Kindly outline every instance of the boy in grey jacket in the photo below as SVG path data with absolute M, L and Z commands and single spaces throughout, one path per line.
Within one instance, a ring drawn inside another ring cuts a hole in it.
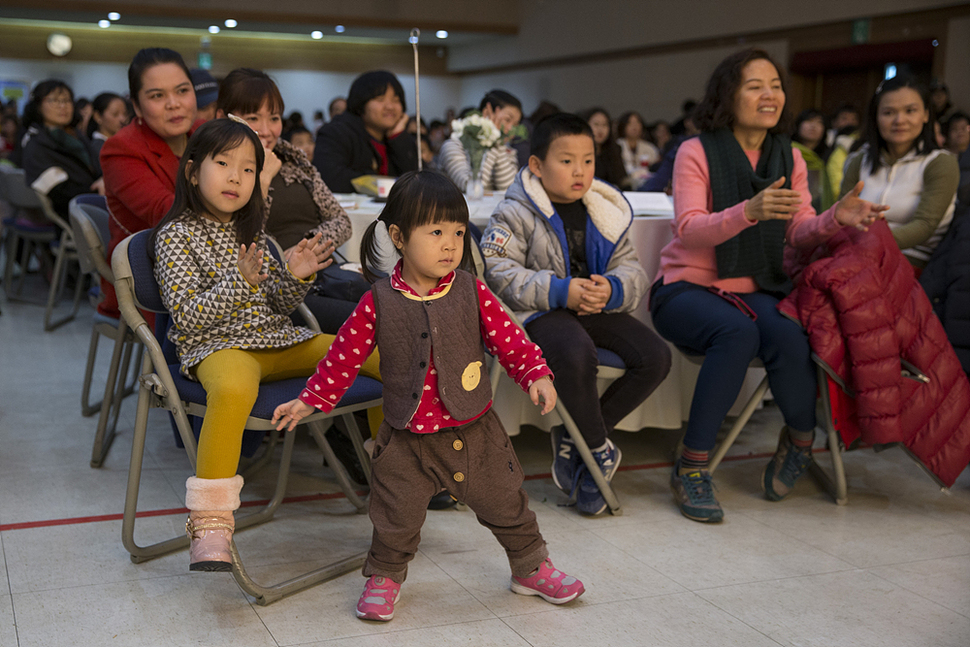
M 534 130 L 528 167 L 521 170 L 491 219 L 480 243 L 486 263 L 486 282 L 526 326 L 527 333 L 540 347 L 555 376 L 559 396 L 582 433 L 607 481 L 613 477 L 622 455 L 608 436 L 615 425 L 647 398 L 665 378 L 670 368 L 670 350 L 657 334 L 630 315 L 647 290 L 647 279 L 627 234 L 633 218 L 632 209 L 620 191 L 608 183 L 594 179 L 595 149 L 591 131 L 585 120 L 571 114 L 558 114 L 541 121 Z M 597 515 L 608 507 L 568 436 L 560 426 L 553 430 L 553 478 L 559 488 L 576 497 L 577 508 L 585 514 Z M 596 386 L 597 347 L 615 352 L 628 370 L 599 397 Z

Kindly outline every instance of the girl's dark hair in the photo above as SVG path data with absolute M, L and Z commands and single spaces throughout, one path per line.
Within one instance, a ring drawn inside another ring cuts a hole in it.
M 756 60 L 766 60 L 774 66 L 781 81 L 782 91 L 787 93 L 785 77 L 782 69 L 766 51 L 758 48 L 749 48 L 733 54 L 724 59 L 715 69 L 708 82 L 704 97 L 691 114 L 695 125 L 701 132 L 712 131 L 722 128 L 732 128 L 735 120 L 734 109 L 735 97 L 743 82 L 742 72 L 747 64 Z M 789 132 L 790 117 L 786 103 L 778 122 L 769 132 L 773 134 Z
M 120 100 L 125 103 L 127 111 L 127 103 L 123 97 L 115 93 L 107 92 L 103 92 L 95 97 L 92 102 L 93 112 L 92 117 L 89 122 L 86 133 L 89 138 L 96 132 L 99 126 L 93 116 L 93 114 L 103 115 L 113 101 Z
M 129 94 L 133 103 L 138 106 L 138 95 L 143 86 L 143 74 L 149 69 L 160 64 L 173 63 L 179 66 L 184 72 L 189 85 L 193 87 L 190 71 L 179 53 L 167 48 L 144 48 L 135 54 L 128 69 Z
M 820 119 L 823 126 L 823 133 L 821 138 L 812 150 L 824 159 L 828 151 L 826 143 L 825 132 L 827 125 L 824 114 L 820 111 L 814 108 L 810 108 L 800 112 L 795 119 L 792 127 L 791 136 L 792 140 L 801 144 L 805 145 L 806 143 L 799 134 L 799 130 L 802 123 L 815 119 Z
M 191 182 L 192 178 L 198 178 L 202 164 L 205 159 L 233 149 L 248 141 L 254 148 L 256 161 L 255 182 L 252 194 L 247 204 L 233 214 L 236 226 L 236 242 L 240 245 L 248 245 L 257 241 L 263 226 L 265 210 L 259 179 L 264 161 L 263 147 L 257 135 L 249 126 L 227 118 L 210 120 L 200 126 L 191 137 L 182 156 L 176 179 L 173 206 L 153 229 L 148 242 L 149 255 L 153 257 L 157 234 L 164 226 L 180 217 L 187 209 L 201 217 L 206 211 L 199 187 Z
M 281 134 L 283 139 L 288 142 L 292 142 L 294 136 L 300 134 L 307 134 L 312 136 L 312 134 L 306 127 L 302 126 L 297 126 L 290 129 Z
M 493 110 L 497 110 L 509 106 L 513 106 L 522 112 L 522 106 L 520 101 L 513 95 L 503 90 L 495 89 L 487 93 L 481 101 L 479 107 L 479 111 L 483 111 L 487 105 L 491 105 Z
M 588 123 L 593 116 L 597 114 L 602 114 L 607 120 L 609 132 L 605 141 L 601 144 L 596 144 L 594 136 L 594 144 L 599 147 L 600 152 L 614 147 L 619 148 L 614 137 L 613 122 L 611 116 L 605 108 L 599 107 L 592 107 L 578 114 Z
M 558 113 L 543 119 L 535 125 L 530 141 L 530 155 L 538 157 L 541 161 L 545 159 L 552 142 L 560 137 L 572 135 L 586 135 L 593 139 L 592 130 L 587 121 L 578 115 L 567 113 Z
M 31 90 L 30 100 L 25 107 L 23 117 L 23 126 L 25 130 L 34 125 L 43 125 L 43 118 L 41 110 L 41 105 L 47 96 L 58 90 L 65 90 L 69 93 L 73 114 L 72 119 L 67 128 L 74 128 L 80 121 L 80 112 L 73 108 L 74 102 L 74 93 L 66 82 L 56 79 L 49 79 L 40 82 Z
M 387 71 L 380 70 L 367 72 L 357 77 L 352 83 L 347 100 L 347 111 L 358 116 L 362 116 L 367 102 L 383 95 L 387 92 L 388 87 L 392 88 L 395 95 L 400 99 L 402 111 L 406 112 L 406 102 L 403 88 L 395 75 Z
M 648 136 L 647 127 L 641 115 L 635 111 L 629 111 L 624 113 L 618 118 L 616 126 L 616 134 L 618 139 L 626 139 L 625 131 L 627 126 L 632 118 L 635 117 L 640 121 L 641 127 L 641 139 L 642 139 Z
M 217 109 L 222 111 L 226 114 L 231 113 L 239 115 L 249 114 L 258 112 L 265 101 L 272 114 L 278 114 L 282 117 L 285 107 L 283 98 L 275 82 L 263 71 L 251 68 L 235 68 L 220 82 L 217 104 Z
M 377 247 L 375 232 L 378 222 L 382 222 L 389 228 L 395 224 L 401 231 L 406 242 L 415 228 L 428 224 L 443 222 L 452 222 L 466 225 L 460 268 L 474 273 L 474 266 L 471 256 L 471 235 L 468 230 L 469 218 L 467 203 L 463 195 L 448 177 L 432 171 L 411 171 L 398 178 L 389 193 L 387 202 L 378 220 L 372 223 L 364 233 L 361 243 L 360 257 L 365 278 L 372 283 L 379 278 L 373 269 L 380 258 L 380 251 Z
M 869 145 L 864 162 L 869 162 L 872 174 L 876 173 L 882 164 L 880 159 L 882 151 L 886 150 L 886 142 L 879 132 L 878 123 L 878 114 L 880 101 L 885 94 L 905 88 L 913 90 L 919 95 L 924 107 L 928 112 L 929 117 L 915 143 L 918 154 L 926 154 L 938 148 L 934 134 L 933 124 L 936 120 L 928 88 L 914 77 L 906 75 L 900 75 L 884 81 L 878 86 L 874 95 L 870 101 L 864 133 L 860 140 Z

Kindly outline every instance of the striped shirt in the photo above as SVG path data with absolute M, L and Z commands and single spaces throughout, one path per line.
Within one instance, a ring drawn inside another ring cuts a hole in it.
M 485 190 L 492 191 L 503 191 L 511 185 L 518 170 L 517 153 L 506 145 L 487 150 L 483 158 L 480 176 Z M 437 167 L 455 183 L 461 191 L 465 191 L 472 176 L 470 157 L 458 140 L 448 139 L 442 145 L 437 158 Z

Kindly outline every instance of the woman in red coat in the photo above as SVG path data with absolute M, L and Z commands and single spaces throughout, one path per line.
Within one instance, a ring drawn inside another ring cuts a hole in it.
M 109 258 L 118 243 L 132 233 L 154 227 L 173 204 L 175 180 L 181 155 L 185 149 L 196 118 L 196 98 L 188 69 L 178 52 L 163 48 L 145 48 L 136 54 L 128 70 L 130 95 L 137 118 L 105 143 L 100 154 L 107 202 L 111 217 L 109 224 L 111 236 L 107 251 Z M 102 291 L 105 297 L 98 308 L 102 314 L 117 318 L 119 314 L 115 291 L 109 282 L 102 280 Z

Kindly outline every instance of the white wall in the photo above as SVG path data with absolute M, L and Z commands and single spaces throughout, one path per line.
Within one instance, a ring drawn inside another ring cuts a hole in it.
M 25 82 L 31 87 L 38 81 L 49 78 L 59 78 L 68 83 L 77 95 L 92 98 L 103 90 L 127 95 L 127 64 L 63 61 L 44 61 L 5 59 L 0 58 L 0 80 Z M 297 109 L 302 112 L 307 123 L 311 122 L 313 110 L 325 109 L 334 96 L 346 96 L 355 74 L 305 71 L 266 70 L 276 81 L 285 100 L 287 113 Z M 461 81 L 458 77 L 422 76 L 421 90 L 422 114 L 426 121 L 442 116 L 447 108 L 458 105 Z M 415 108 L 413 75 L 399 77 L 405 92 L 409 113 L 413 114 Z
M 681 104 L 685 98 L 701 99 L 707 79 L 717 64 L 738 47 L 727 47 L 666 54 L 606 62 L 555 67 L 507 73 L 472 75 L 462 78 L 460 105 L 478 104 L 486 92 L 494 88 L 505 89 L 521 99 L 526 114 L 530 113 L 542 99 L 550 100 L 567 111 L 577 111 L 597 105 L 606 108 L 615 118 L 626 110 L 637 110 L 648 122 L 660 119 L 675 120 L 679 117 Z M 786 41 L 749 43 L 761 47 L 782 61 L 787 60 L 788 48 Z

